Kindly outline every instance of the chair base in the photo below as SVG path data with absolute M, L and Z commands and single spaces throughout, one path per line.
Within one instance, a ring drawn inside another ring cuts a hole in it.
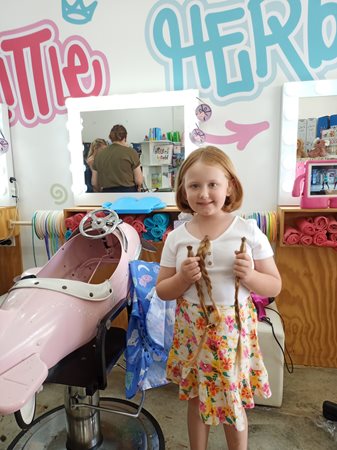
M 129 417 L 123 415 L 104 412 L 100 411 L 100 421 L 103 438 L 103 443 L 89 450 L 165 450 L 165 444 L 164 437 L 157 420 L 148 412 L 143 407 L 138 418 Z M 28 429 L 21 432 L 8 447 L 8 450 L 31 450 L 42 447 L 46 450 L 62 450 L 66 449 L 67 435 L 66 414 L 64 406 L 60 406 L 48 412 L 36 419 Z M 137 412 L 138 405 L 123 399 L 109 398 L 100 398 L 100 406 L 106 408 L 117 409 L 124 412 L 133 414 Z M 82 450 L 78 448 L 70 448 L 67 450 Z

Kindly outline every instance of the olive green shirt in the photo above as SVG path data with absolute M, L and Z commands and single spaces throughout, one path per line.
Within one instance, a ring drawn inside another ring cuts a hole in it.
M 115 143 L 101 150 L 95 157 L 93 165 L 93 169 L 97 171 L 98 184 L 100 188 L 106 188 L 123 186 L 128 187 L 135 186 L 134 174 L 133 172 L 140 164 L 140 160 L 137 152 L 135 149 Z

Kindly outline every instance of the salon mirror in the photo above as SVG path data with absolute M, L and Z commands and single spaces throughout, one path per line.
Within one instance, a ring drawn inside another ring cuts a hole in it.
M 305 161 L 302 159 L 297 159 L 297 148 L 298 126 L 299 119 L 317 118 L 337 114 L 337 80 L 320 80 L 316 81 L 290 82 L 284 83 L 282 97 L 281 133 L 280 156 L 279 196 L 278 203 L 283 206 L 288 205 L 300 205 L 300 197 L 292 197 L 292 191 L 294 182 L 297 175 L 299 175 Z M 337 156 L 329 155 L 326 158 L 332 157 L 337 158 Z
M 67 126 L 69 134 L 69 148 L 71 161 L 72 189 L 76 205 L 100 205 L 104 202 L 113 201 L 121 197 L 130 196 L 130 193 L 88 193 L 84 175 L 85 169 L 83 158 L 84 143 L 100 138 L 108 139 L 109 134 L 113 125 L 118 124 L 124 125 L 128 133 L 127 140 L 129 144 L 142 142 L 149 133 L 149 128 L 160 127 L 163 133 L 178 130 L 184 137 L 184 152 L 185 158 L 195 147 L 188 137 L 190 133 L 196 126 L 195 110 L 198 105 L 198 90 L 184 90 L 182 91 L 169 91 L 133 94 L 75 98 L 67 98 L 66 103 L 68 114 Z M 174 192 L 152 192 L 132 193 L 132 197 L 153 196 L 158 197 L 168 205 L 175 205 Z

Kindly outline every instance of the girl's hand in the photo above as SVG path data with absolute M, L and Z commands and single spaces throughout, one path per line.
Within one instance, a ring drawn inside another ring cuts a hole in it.
M 234 263 L 233 272 L 236 278 L 237 277 L 243 281 L 247 281 L 252 273 L 253 273 L 253 266 L 251 257 L 246 253 L 240 253 L 239 251 L 235 251 L 236 257 Z
M 201 278 L 201 273 L 199 263 L 200 257 L 189 257 L 183 261 L 181 265 L 180 272 L 179 272 L 182 277 L 186 283 L 191 284 L 195 283 L 197 281 Z

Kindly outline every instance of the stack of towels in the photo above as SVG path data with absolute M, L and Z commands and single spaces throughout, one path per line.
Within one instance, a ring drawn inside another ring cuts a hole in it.
M 318 216 L 314 217 L 306 217 L 296 218 L 294 226 L 286 225 L 283 239 L 283 243 L 289 245 L 312 245 L 337 248 L 337 220 L 332 216 Z
M 172 228 L 169 225 L 170 219 L 169 214 L 165 213 L 157 213 L 150 217 L 145 218 L 144 223 L 146 230 L 142 235 L 143 238 L 147 240 L 159 242 L 160 241 L 165 241 L 167 235 Z

